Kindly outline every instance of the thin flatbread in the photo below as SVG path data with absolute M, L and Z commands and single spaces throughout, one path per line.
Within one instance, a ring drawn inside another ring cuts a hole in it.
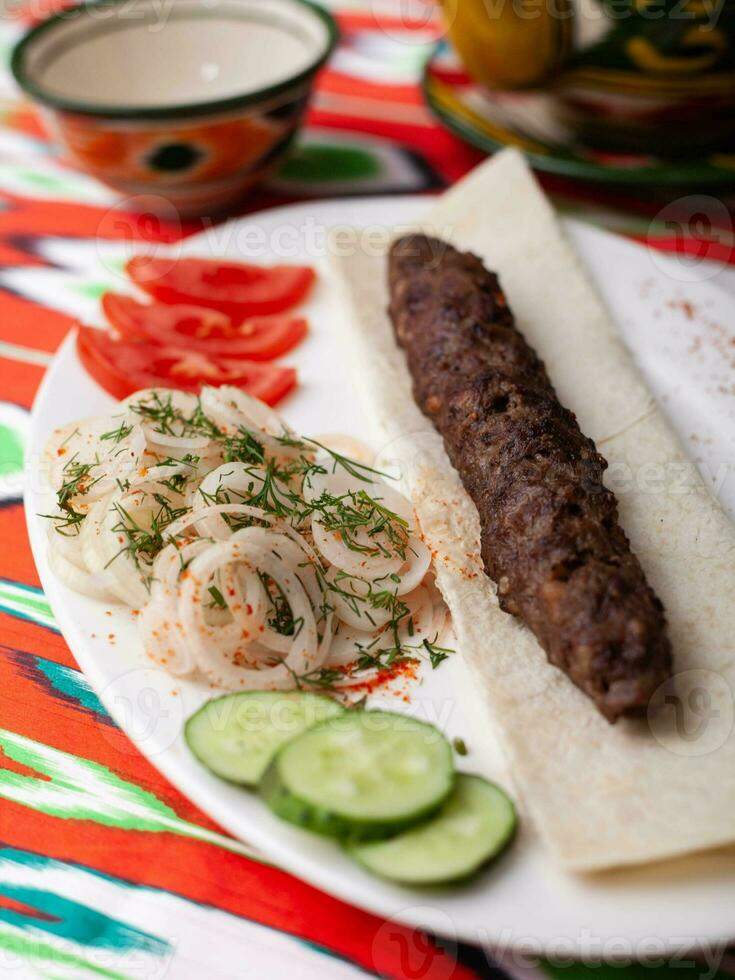
M 712 497 L 641 380 L 600 299 L 520 154 L 505 150 L 443 196 L 421 225 L 427 232 L 477 254 L 499 275 L 520 329 L 545 362 L 562 403 L 576 412 L 582 430 L 594 439 L 610 465 L 606 482 L 618 495 L 621 520 L 651 584 L 666 605 L 676 676 L 658 692 L 647 718 L 609 725 L 563 673 L 550 665 L 529 629 L 499 608 L 493 582 L 484 574 L 479 555 L 479 517 L 444 451 L 440 437 L 412 400 L 410 379 L 387 316 L 386 255 L 356 250 L 335 260 L 350 313 L 344 324 L 356 370 L 381 430 L 384 459 L 396 462 L 414 503 L 425 539 L 436 555 L 437 582 L 452 612 L 459 650 L 486 702 L 517 790 L 544 841 L 563 868 L 588 871 L 645 862 L 735 842 L 735 737 L 732 730 L 735 683 L 735 529 Z

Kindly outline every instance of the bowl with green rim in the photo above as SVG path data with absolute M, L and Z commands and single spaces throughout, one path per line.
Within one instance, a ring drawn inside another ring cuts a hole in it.
M 40 108 L 50 130 L 70 161 L 125 196 L 132 210 L 150 211 L 173 205 L 182 217 L 221 212 L 268 176 L 282 162 L 303 120 L 316 75 L 333 50 L 338 36 L 335 21 L 325 9 L 307 0 L 93 0 L 51 16 L 30 30 L 15 47 L 10 65 L 18 85 Z

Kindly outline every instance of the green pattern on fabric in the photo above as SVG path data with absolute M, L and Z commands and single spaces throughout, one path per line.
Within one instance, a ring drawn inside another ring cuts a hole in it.
M 0 610 L 8 614 L 24 619 L 53 630 L 59 632 L 57 625 L 49 604 L 42 591 L 39 589 L 0 579 Z
M 115 980 L 125 980 L 125 975 L 117 971 L 96 965 L 79 956 L 60 949 L 48 943 L 12 932 L 0 930 L 0 950 L 4 951 L 6 955 L 14 955 L 22 958 L 28 962 L 44 962 L 53 963 L 59 966 L 74 968 L 89 974 L 111 978 Z
M 72 287 L 75 292 L 88 298 L 95 299 L 99 299 L 104 294 L 112 289 L 110 283 L 88 282 L 76 284 Z
M 0 769 L 0 797 L 63 819 L 88 820 L 107 826 L 130 830 L 154 832 L 170 832 L 209 843 L 261 861 L 247 846 L 235 840 L 180 818 L 171 807 L 143 788 L 120 778 L 106 767 L 0 728 L 0 749 L 9 758 L 33 770 L 38 776 L 21 775 L 6 769 Z
M 732 980 L 733 974 L 722 970 L 713 970 L 709 965 L 695 960 L 687 955 L 673 957 L 662 953 L 658 956 L 649 953 L 648 963 L 597 963 L 592 964 L 576 963 L 570 966 L 565 962 L 563 966 L 542 960 L 539 965 L 544 974 L 552 980 L 685 980 L 689 977 L 695 980 Z M 719 948 L 709 951 L 715 954 Z
M 21 435 L 13 428 L 4 424 L 0 424 L 0 477 L 20 472 L 23 468 L 24 445 Z
M 298 146 L 287 160 L 279 173 L 279 178 L 285 180 L 297 180 L 301 182 L 322 182 L 362 180 L 380 175 L 381 167 L 379 159 L 369 152 L 351 147 L 314 143 L 308 145 Z
M 46 190 L 61 191 L 66 191 L 69 183 L 55 176 L 27 170 L 26 169 L 23 173 L 24 180 L 29 184 L 35 185 Z

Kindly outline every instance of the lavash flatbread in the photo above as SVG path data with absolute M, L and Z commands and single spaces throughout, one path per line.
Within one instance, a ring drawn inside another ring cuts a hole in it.
M 649 861 L 735 842 L 735 737 L 732 729 L 735 686 L 735 529 L 711 496 L 640 379 L 602 303 L 520 154 L 506 150 L 444 195 L 422 223 L 425 230 L 473 252 L 498 273 L 522 332 L 544 359 L 561 401 L 577 414 L 582 430 L 593 438 L 610 463 L 608 485 L 618 493 L 621 521 L 652 585 L 666 605 L 675 659 L 676 682 L 657 695 L 658 710 L 643 721 L 622 720 L 612 727 L 562 672 L 550 666 L 530 630 L 498 608 L 494 585 L 480 568 L 478 515 L 444 452 L 440 437 L 412 401 L 410 379 L 387 316 L 386 255 L 356 251 L 335 260 L 350 313 L 344 325 L 356 356 L 355 366 L 381 429 L 385 458 L 397 461 L 427 541 L 436 554 L 437 582 L 451 610 L 461 654 L 485 698 L 517 790 L 545 842 L 564 868 L 587 871 Z

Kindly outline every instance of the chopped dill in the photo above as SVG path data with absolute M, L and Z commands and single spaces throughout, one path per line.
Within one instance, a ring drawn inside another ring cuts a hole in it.
M 386 557 L 400 557 L 402 561 L 406 561 L 406 548 L 408 541 L 408 522 L 362 490 L 357 490 L 336 496 L 325 491 L 309 505 L 309 509 L 316 514 L 318 522 L 327 532 L 338 533 L 341 540 L 350 550 L 368 555 L 382 555 Z M 362 530 L 369 539 L 369 543 L 360 543 L 356 536 Z M 387 539 L 388 546 L 381 540 L 381 536 Z
M 294 618 L 292 610 L 287 597 L 278 583 L 269 576 L 259 571 L 258 573 L 263 589 L 271 607 L 271 611 L 267 621 L 269 626 L 282 636 L 297 637 L 304 623 L 303 617 Z
M 453 649 L 440 647 L 435 644 L 438 637 L 434 637 L 434 642 L 425 639 L 422 644 L 428 655 L 432 668 L 435 669 L 455 651 Z
M 356 478 L 369 483 L 374 482 L 372 476 L 378 476 L 384 478 L 391 479 L 390 475 L 384 472 L 352 459 L 343 455 L 314 439 L 304 437 L 304 442 L 316 446 L 324 451 L 330 456 L 333 461 L 333 473 L 340 467 Z
M 81 529 L 81 525 L 86 518 L 86 514 L 74 510 L 72 506 L 68 505 L 62 512 L 54 514 L 39 514 L 40 517 L 54 521 L 54 530 L 58 533 L 68 537 L 78 534 Z
M 57 493 L 58 506 L 63 509 L 68 509 L 71 498 L 86 494 L 93 485 L 99 481 L 101 477 L 90 480 L 89 477 L 95 463 L 80 463 L 74 456 L 65 466 L 63 471 L 65 479 Z
M 155 390 L 146 399 L 130 404 L 130 409 L 134 412 L 156 432 L 160 434 L 177 437 L 205 436 L 212 439 L 222 438 L 223 433 L 205 413 L 198 398 L 192 414 L 188 416 L 174 406 L 171 393 L 164 397 Z
M 188 453 L 180 458 L 170 456 L 156 460 L 155 466 L 160 467 L 174 467 L 182 464 L 195 470 L 200 461 L 200 457 L 190 453 Z
M 110 559 L 105 567 L 109 567 L 121 554 L 126 554 L 141 574 L 145 585 L 148 589 L 152 580 L 148 570 L 154 559 L 166 543 L 164 533 L 167 527 L 180 517 L 187 513 L 188 508 L 184 507 L 174 508 L 166 497 L 158 493 L 153 493 L 152 497 L 158 505 L 158 510 L 151 515 L 150 525 L 146 527 L 138 523 L 132 515 L 118 502 L 112 504 L 120 519 L 112 528 L 113 532 L 123 538 L 124 544 L 116 554 Z
M 211 607 L 217 607 L 221 609 L 227 609 L 227 604 L 220 590 L 214 585 L 208 587 L 208 592 L 212 597 Z
M 118 443 L 124 440 L 133 430 L 133 424 L 127 424 L 123 422 L 117 429 L 114 429 L 102 434 L 100 437 L 101 440 L 110 441 Z
M 70 442 L 73 437 L 81 435 L 80 429 L 77 426 L 62 442 L 59 447 L 60 449 L 66 446 Z
M 322 667 L 300 674 L 295 671 L 282 659 L 281 662 L 291 674 L 295 686 L 299 691 L 308 688 L 333 693 L 337 691 L 337 682 L 345 678 L 344 671 L 334 668 Z
M 256 439 L 253 433 L 243 427 L 239 427 L 236 435 L 224 439 L 224 462 L 236 461 L 256 465 L 262 465 L 265 461 L 265 453 L 263 445 Z

